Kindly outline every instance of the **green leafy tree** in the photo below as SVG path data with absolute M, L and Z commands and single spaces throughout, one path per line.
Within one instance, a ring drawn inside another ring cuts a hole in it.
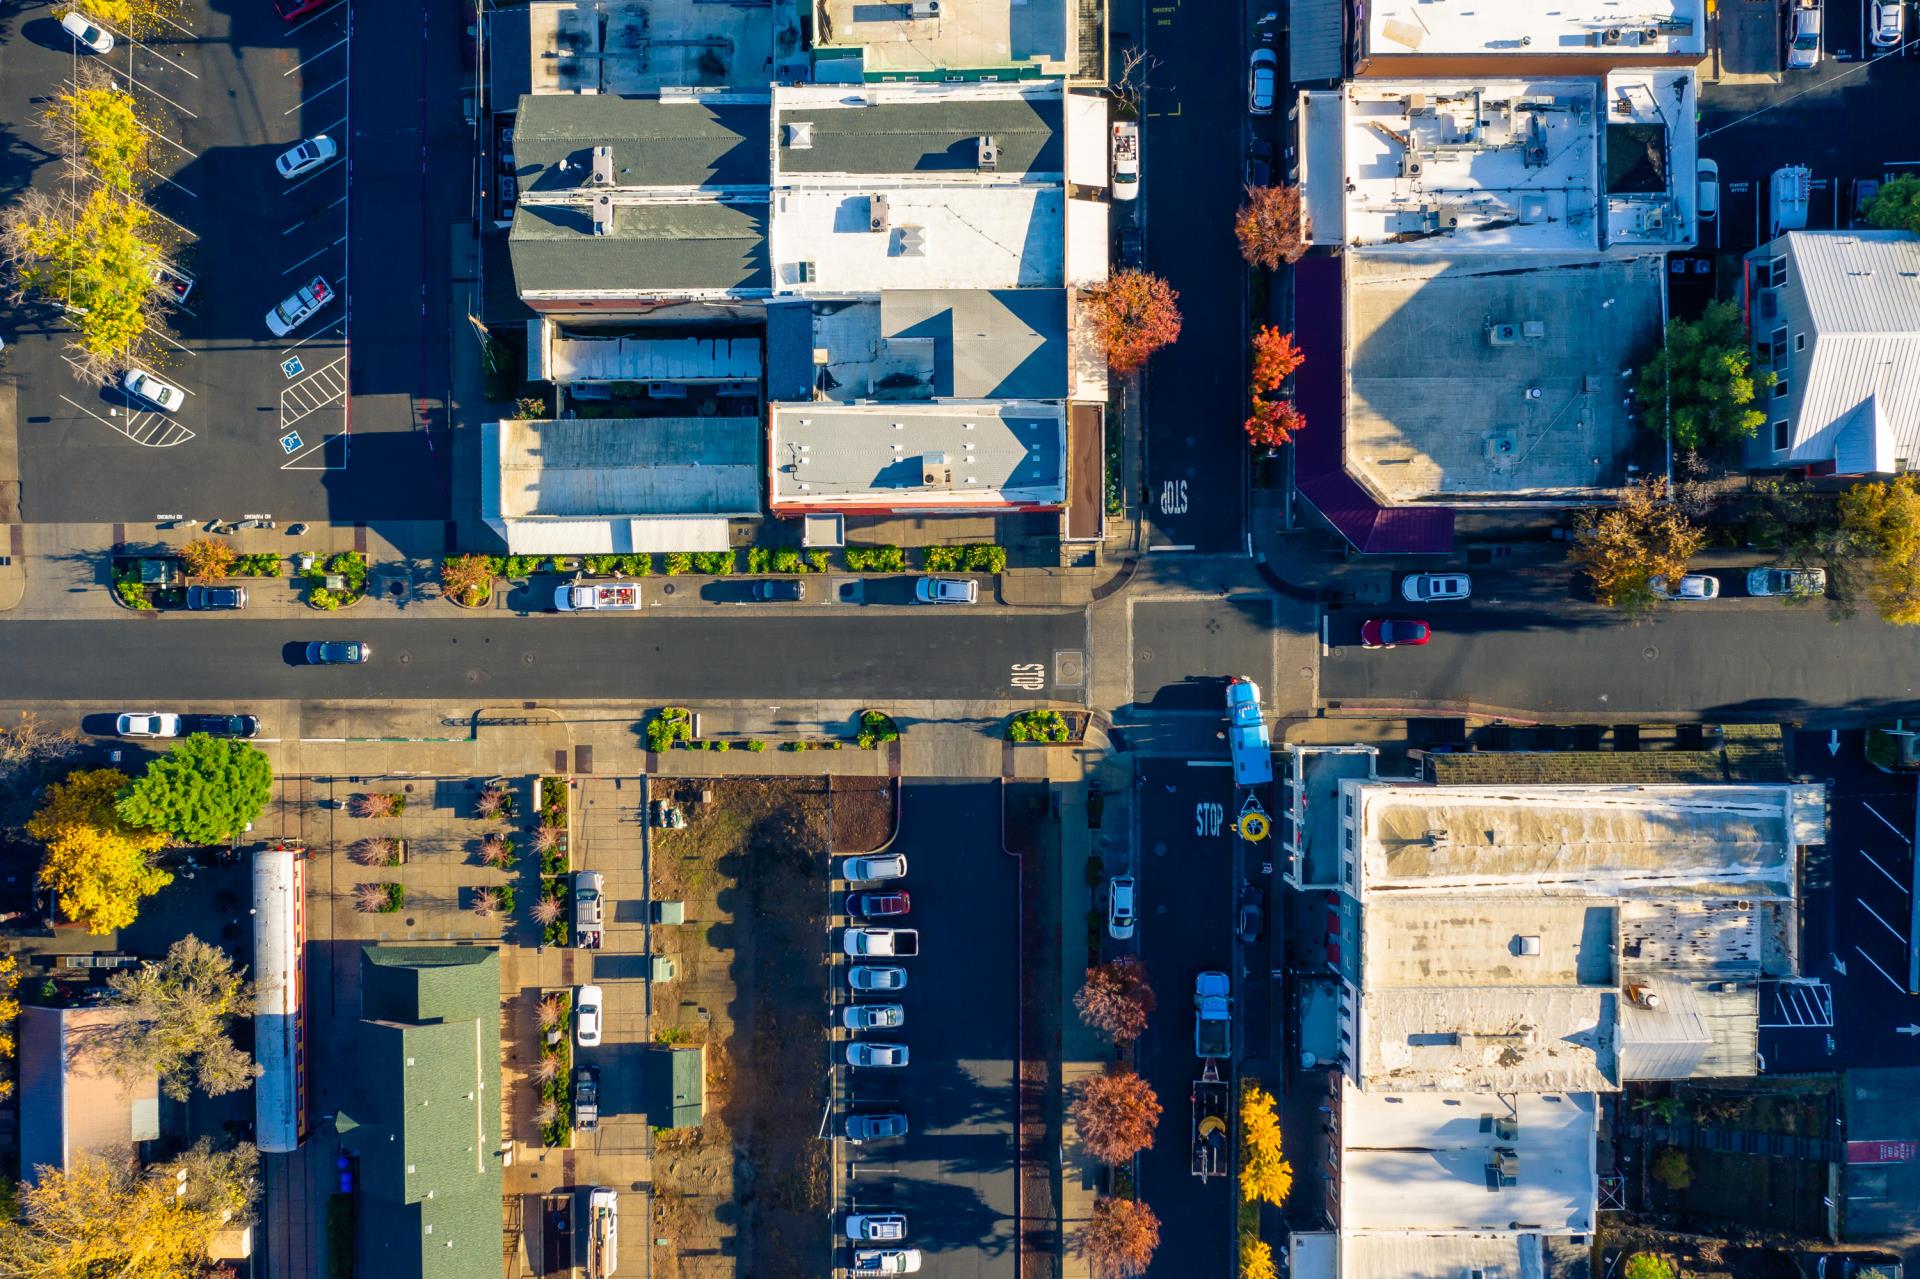
M 168 1097 L 184 1102 L 193 1087 L 212 1097 L 244 1089 L 263 1071 L 231 1041 L 230 1030 L 235 1017 L 251 1015 L 255 996 L 228 954 L 190 934 L 173 944 L 163 959 L 131 972 L 116 972 L 108 979 L 115 1003 L 129 1013 L 124 1026 L 106 1032 L 105 1057 L 109 1070 L 125 1080 L 157 1074 Z
M 1672 1262 L 1657 1253 L 1638 1252 L 1629 1257 L 1624 1267 L 1624 1279 L 1676 1279 L 1676 1273 Z
M 1758 387 L 1771 387 L 1778 378 L 1770 371 L 1755 378 L 1737 307 L 1729 301 L 1710 304 L 1699 321 L 1675 319 L 1668 323 L 1664 345 L 1644 366 L 1635 388 L 1645 426 L 1655 431 L 1664 430 L 1670 415 L 1675 446 L 1692 449 L 1737 443 L 1753 436 L 1766 417 L 1763 410 L 1751 407 Z
M 1867 202 L 1862 212 L 1868 226 L 1878 229 L 1892 229 L 1920 232 L 1920 177 L 1903 175 L 1883 184 L 1873 198 Z
M 240 834 L 259 814 L 271 796 L 272 768 L 265 754 L 247 743 L 197 733 L 176 744 L 167 754 L 151 762 L 145 774 L 122 793 L 116 808 L 122 821 L 161 832 L 197 845 L 225 842 Z

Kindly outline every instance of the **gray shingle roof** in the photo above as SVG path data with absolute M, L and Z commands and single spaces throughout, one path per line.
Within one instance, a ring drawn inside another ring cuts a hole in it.
M 522 294 L 602 292 L 654 292 L 678 290 L 765 290 L 771 279 L 766 243 L 767 205 L 713 203 L 620 205 L 615 209 L 612 234 L 594 236 L 587 207 L 522 204 L 517 209 L 509 240 L 515 276 Z
M 1067 395 L 1066 293 L 1058 289 L 1022 290 L 890 290 L 881 295 L 883 335 L 888 338 L 930 338 L 934 344 L 934 397 L 967 399 L 1055 399 Z
M 795 106 L 781 112 L 780 168 L 787 173 L 922 174 L 977 171 L 977 138 L 992 135 L 1000 151 L 995 171 L 999 176 L 1064 172 L 1062 105 L 1058 99 L 1023 99 L 968 102 L 898 103 L 819 109 Z M 811 145 L 802 149 L 787 145 L 785 125 L 810 124 Z
M 522 193 L 576 189 L 591 167 L 591 150 L 596 145 L 611 145 L 616 186 L 695 188 L 765 186 L 768 181 L 769 104 L 624 98 L 602 95 L 531 95 L 520 98 L 514 132 L 514 159 Z

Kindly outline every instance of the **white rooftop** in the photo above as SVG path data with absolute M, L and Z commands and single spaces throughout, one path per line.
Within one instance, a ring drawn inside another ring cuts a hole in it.
M 923 184 L 875 192 L 870 181 L 856 191 L 843 186 L 780 191 L 774 194 L 770 254 L 776 290 L 795 294 L 865 292 L 899 289 L 1059 288 L 1063 285 L 1065 189 L 1017 184 L 994 187 Z
M 808 509 L 854 511 L 971 510 L 1019 507 L 1054 509 L 1066 501 L 1066 414 L 1060 403 L 1000 400 L 860 403 L 781 403 L 771 407 L 768 449 L 773 460 L 770 499 L 774 511 L 790 513 Z
M 1362 1092 L 1349 1082 L 1343 1086 L 1340 1132 L 1340 1219 L 1344 1232 L 1466 1233 L 1592 1230 L 1596 1210 L 1596 1104 L 1590 1093 L 1493 1093 L 1379 1095 Z M 1498 1152 L 1510 1154 L 1504 1177 L 1495 1168 Z
M 1562 251 L 1599 248 L 1598 196 L 1601 186 L 1592 82 L 1562 79 L 1484 83 L 1351 81 L 1341 91 L 1345 101 L 1345 243 L 1357 247 L 1432 251 L 1545 249 Z
M 1357 798 L 1361 844 L 1358 895 L 1363 899 L 1391 893 L 1452 895 L 1462 890 L 1519 889 L 1550 895 L 1634 898 L 1791 898 L 1794 889 L 1797 848 L 1825 840 L 1825 801 L 1819 787 L 1792 785 L 1449 786 L 1423 787 L 1348 781 L 1341 788 Z
M 1364 993 L 1357 1070 L 1369 1090 L 1444 1092 L 1495 1088 L 1525 1092 L 1565 1089 L 1580 1091 L 1615 1090 L 1620 1084 L 1615 1033 L 1617 995 L 1608 989 L 1568 987 L 1446 987 L 1369 990 Z
M 1540 1234 L 1465 1234 L 1433 1235 L 1386 1233 L 1348 1233 L 1340 1238 L 1338 1274 L 1330 1279 L 1419 1279 L 1424 1276 L 1462 1278 L 1474 1275 L 1487 1279 L 1544 1279 L 1547 1272 Z M 1294 1279 L 1304 1279 L 1295 1266 Z
M 1529 0 L 1376 0 L 1367 13 L 1366 48 L 1371 55 L 1454 54 L 1552 55 L 1601 53 L 1619 57 L 1680 54 L 1703 55 L 1705 49 L 1703 7 L 1699 0 L 1558 0 L 1548 5 Z

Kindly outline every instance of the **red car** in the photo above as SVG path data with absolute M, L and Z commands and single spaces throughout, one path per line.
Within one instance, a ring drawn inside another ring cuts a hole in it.
M 1372 619 L 1365 622 L 1361 629 L 1361 643 L 1364 648 L 1391 648 L 1402 645 L 1415 646 L 1428 644 L 1430 637 L 1430 626 L 1424 621 L 1388 619 Z
M 906 891 L 889 892 L 862 892 L 849 895 L 847 912 L 851 915 L 870 918 L 907 915 L 910 909 L 910 897 Z
M 282 19 L 291 22 L 310 15 L 335 2 L 335 0 L 274 0 L 275 8 Z

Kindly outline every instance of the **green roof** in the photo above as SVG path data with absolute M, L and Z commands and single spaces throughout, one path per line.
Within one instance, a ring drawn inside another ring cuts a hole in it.
M 1430 754 L 1425 758 L 1427 779 L 1439 784 L 1526 785 L 1762 783 L 1787 781 L 1787 770 L 1781 731 L 1774 725 L 1737 725 L 1724 728 L 1720 746 L 1697 750 L 1496 751 Z
M 783 173 L 899 175 L 978 172 L 978 138 L 991 135 L 999 151 L 995 172 L 1000 177 L 1065 172 L 1061 100 L 1020 98 L 1003 100 L 885 103 L 860 107 L 790 107 L 781 111 L 782 139 L 779 162 Z M 803 147 L 784 145 L 792 124 L 809 123 L 810 145 Z
M 498 952 L 488 947 L 363 947 L 361 969 L 362 1018 L 357 1027 L 359 1108 L 344 1141 L 360 1155 L 358 1250 L 360 1274 L 392 1279 L 463 1279 L 497 1270 L 503 1250 Z
M 591 172 L 593 147 L 603 145 L 611 147 L 615 187 L 765 187 L 769 179 L 769 106 L 766 102 L 717 104 L 698 99 L 668 101 L 600 95 L 530 95 L 520 98 L 514 126 L 513 156 L 522 193 L 578 189 Z
M 772 286 L 766 240 L 768 206 L 764 203 L 617 204 L 610 234 L 594 235 L 590 210 L 584 205 L 519 204 L 508 242 L 516 280 L 521 295 L 558 294 L 570 296 L 596 292 L 639 294 L 693 290 L 766 291 Z
M 704 1048 L 696 1046 L 687 1048 L 653 1048 L 647 1068 L 647 1097 L 644 1108 L 649 1122 L 652 1126 L 678 1129 L 698 1126 L 704 1121 L 705 1073 Z

